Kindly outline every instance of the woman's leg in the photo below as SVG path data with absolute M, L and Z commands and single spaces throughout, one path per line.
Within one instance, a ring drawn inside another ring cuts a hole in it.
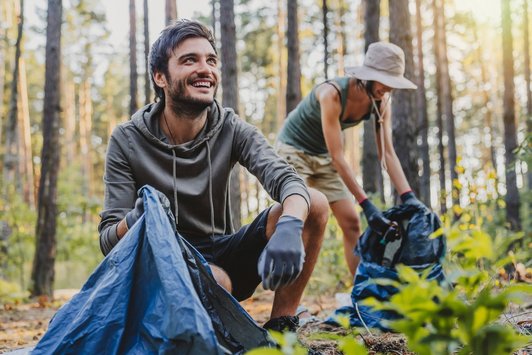
M 357 243 L 361 233 L 360 224 L 360 219 L 355 209 L 355 205 L 352 199 L 342 199 L 330 203 L 330 206 L 335 217 L 343 233 L 344 254 L 349 270 L 354 277 L 359 261 L 359 257 L 354 255 L 354 248 Z

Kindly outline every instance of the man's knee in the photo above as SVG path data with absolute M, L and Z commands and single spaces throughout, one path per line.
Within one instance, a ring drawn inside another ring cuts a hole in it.
M 232 282 L 228 274 L 221 268 L 220 267 L 213 264 L 209 263 L 213 276 L 217 283 L 230 293 L 232 293 Z
M 327 223 L 329 211 L 328 209 L 329 207 L 327 199 L 324 194 L 313 188 L 309 188 L 310 198 L 311 200 L 309 214 L 307 218 L 307 223 L 312 224 L 314 228 L 316 227 L 320 228 L 324 228 Z

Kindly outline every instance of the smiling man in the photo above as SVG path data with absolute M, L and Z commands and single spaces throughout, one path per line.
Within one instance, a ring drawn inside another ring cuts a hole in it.
M 149 60 L 151 76 L 157 99 L 134 114 L 131 120 L 118 126 L 111 136 L 106 157 L 105 186 L 105 203 L 99 227 L 101 251 L 106 254 L 116 245 L 143 213 L 143 203 L 136 193 L 146 183 L 160 191 L 160 201 L 173 212 L 178 232 L 192 244 L 212 266 L 216 280 L 239 300 L 249 298 L 262 280 L 264 288 L 276 290 L 270 321 L 265 324 L 266 328 L 278 330 L 297 327 L 298 319 L 294 315 L 319 253 L 327 217 L 327 202 L 324 196 L 316 190 L 308 189 L 292 167 L 276 154 L 263 135 L 253 126 L 240 119 L 232 109 L 223 107 L 214 99 L 220 79 L 219 65 L 213 36 L 207 28 L 198 22 L 182 20 L 164 29 L 152 47 Z M 265 189 L 277 203 L 260 213 L 253 222 L 237 231 L 233 231 L 229 192 L 230 171 L 237 162 L 258 178 Z

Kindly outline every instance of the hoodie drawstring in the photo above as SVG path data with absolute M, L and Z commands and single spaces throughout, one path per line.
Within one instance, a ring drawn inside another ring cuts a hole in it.
M 212 237 L 214 238 L 215 229 L 214 214 L 213 196 L 212 189 L 212 172 L 211 155 L 210 146 L 208 141 L 206 141 L 207 152 L 207 156 L 209 172 L 209 193 L 210 211 L 211 227 Z
M 172 172 L 173 170 L 173 187 L 174 207 L 174 212 L 176 227 L 179 223 L 178 214 L 178 205 L 177 188 L 176 183 L 177 179 L 176 174 L 176 156 L 175 151 L 176 150 L 172 149 L 173 161 Z

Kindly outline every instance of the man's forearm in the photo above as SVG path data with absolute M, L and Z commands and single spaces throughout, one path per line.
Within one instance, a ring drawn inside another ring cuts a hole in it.
M 304 221 L 306 220 L 309 211 L 309 207 L 305 198 L 298 194 L 292 194 L 285 199 L 282 204 L 283 208 L 283 212 L 282 215 L 287 215 L 295 217 Z
M 119 240 L 127 233 L 128 229 L 125 217 L 124 219 L 119 222 L 117 226 L 117 236 Z

